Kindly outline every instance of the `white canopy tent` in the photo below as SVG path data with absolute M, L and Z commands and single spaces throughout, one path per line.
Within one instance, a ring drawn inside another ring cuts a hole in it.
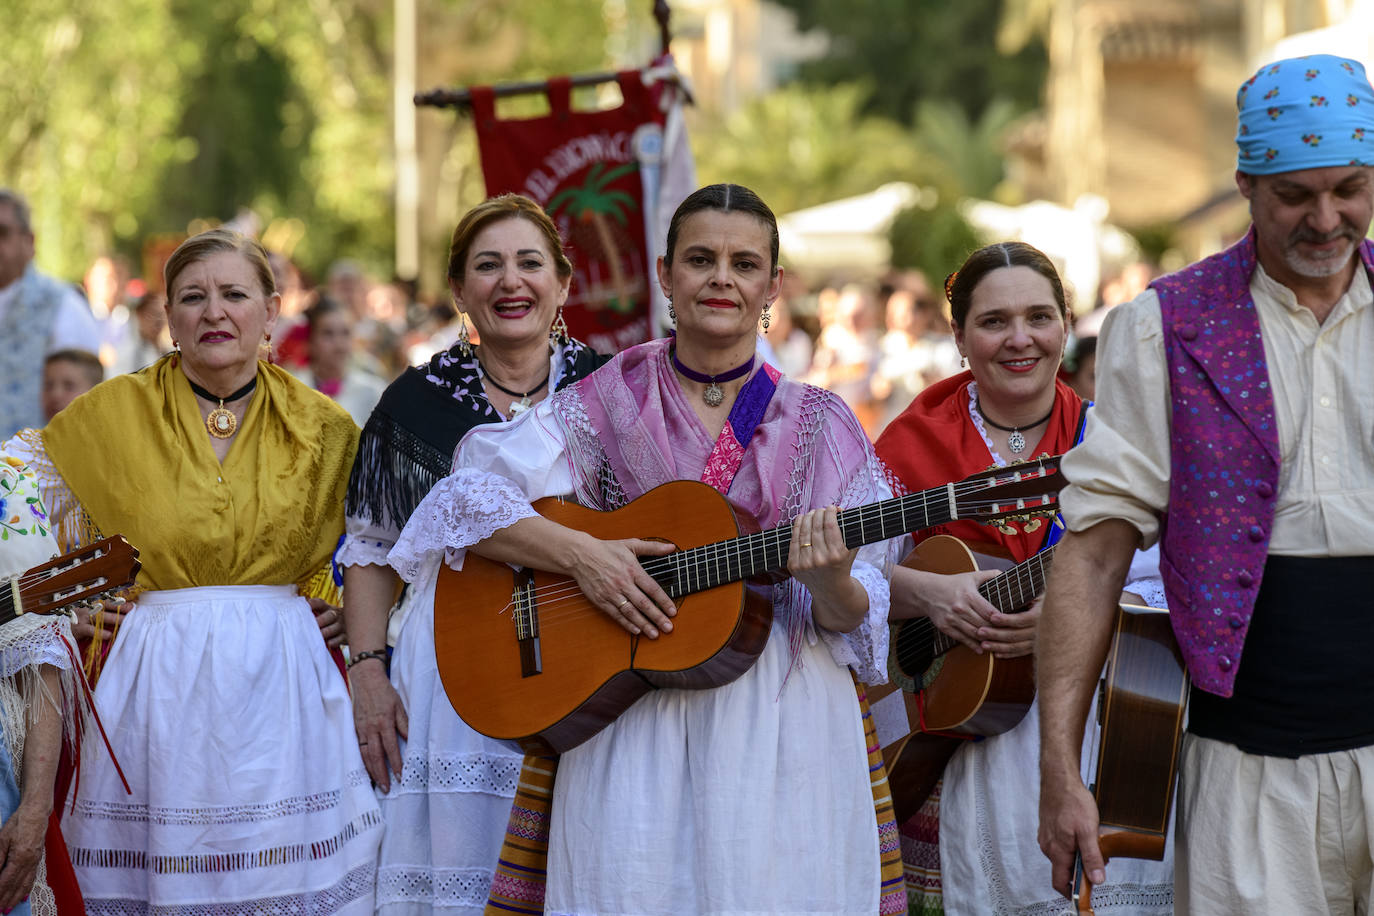
M 1138 246 L 1129 234 L 1107 222 L 1107 203 L 1101 197 L 1086 195 L 1071 208 L 1041 200 L 1014 207 L 981 200 L 967 200 L 959 206 L 964 216 L 984 240 L 1021 240 L 1038 247 L 1053 259 L 1073 292 L 1080 310 L 1092 309 L 1102 275 L 1139 257 Z M 890 183 L 864 194 L 788 213 L 778 218 L 782 254 L 788 263 L 813 276 L 833 274 L 856 280 L 880 276 L 890 268 L 891 248 L 887 236 L 896 215 L 911 205 L 935 206 L 935 191 L 907 183 Z

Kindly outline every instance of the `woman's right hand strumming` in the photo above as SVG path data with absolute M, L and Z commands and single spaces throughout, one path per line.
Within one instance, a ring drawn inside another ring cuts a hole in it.
M 642 556 L 662 556 L 677 550 L 674 544 L 640 539 L 600 540 L 588 535 L 575 552 L 577 559 L 569 570 L 584 595 L 613 620 L 630 633 L 656 639 L 660 633 L 671 632 L 673 625 L 671 619 L 676 613 L 676 606 L 659 585 L 645 570 L 638 558 Z
M 986 630 L 997 611 L 978 591 L 978 585 L 998 575 L 996 570 L 981 570 L 949 575 L 917 570 L 897 565 L 892 572 L 892 601 L 890 619 L 897 620 L 926 616 L 938 630 L 979 654 L 984 653 L 983 644 L 988 637 L 978 635 L 980 630 Z

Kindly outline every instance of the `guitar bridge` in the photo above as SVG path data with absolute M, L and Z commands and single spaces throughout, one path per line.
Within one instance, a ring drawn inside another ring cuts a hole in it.
M 538 622 L 538 608 L 534 585 L 535 581 L 533 572 L 525 567 L 516 573 L 512 602 L 521 664 L 522 678 L 542 674 L 542 663 Z

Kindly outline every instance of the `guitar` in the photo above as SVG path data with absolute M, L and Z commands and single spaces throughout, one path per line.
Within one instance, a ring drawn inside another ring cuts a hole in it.
M 771 589 L 743 581 L 783 573 L 790 547 L 791 525 L 743 535 L 730 504 L 715 489 L 693 480 L 663 484 L 615 512 L 598 512 L 555 498 L 537 501 L 533 507 L 547 518 L 601 538 L 644 537 L 670 542 L 680 549 L 666 556 L 641 558 L 642 565 L 679 607 L 673 632 L 653 641 L 632 636 L 585 598 L 572 578 L 492 562 L 468 552 L 461 573 L 441 566 L 435 596 L 436 657 L 442 681 L 455 711 L 480 734 L 518 742 L 528 753 L 562 753 L 591 737 L 649 690 L 658 687 L 702 689 L 729 683 L 748 669 L 764 647 L 772 622 Z M 960 482 L 839 512 L 839 528 L 851 549 L 960 518 L 989 521 L 1038 513 L 1063 483 L 1056 457 L 978 473 Z
M 1115 856 L 1163 860 L 1177 776 L 1189 683 L 1186 668 L 1165 610 L 1121 604 L 1118 609 L 1105 675 L 1101 683 L 1098 716 L 1100 728 L 1096 774 L 1091 787 L 1099 809 L 1098 843 L 1105 861 Z M 1075 854 L 1073 905 L 1079 913 L 1092 914 L 1092 885 L 1088 882 L 1080 854 Z
M 1032 655 L 1000 660 L 989 653 L 978 654 L 938 630 L 927 617 L 904 620 L 892 626 L 888 684 L 869 688 L 870 703 L 903 704 L 907 732 L 885 742 L 883 749 L 899 823 L 916 812 L 935 786 L 951 756 L 963 742 L 949 735 L 985 736 L 1005 733 L 1022 720 L 1035 697 Z M 1050 547 L 979 585 L 978 593 L 1002 614 L 1023 612 L 1043 591 L 1055 548 Z M 954 536 L 938 535 L 922 541 L 902 565 L 939 574 L 957 574 L 978 569 L 978 561 L 966 545 Z
M 52 559 L 11 578 L 0 581 L 0 626 L 26 613 L 52 614 L 87 599 L 107 596 L 112 592 L 132 584 L 141 568 L 137 551 L 121 536 L 113 536 Z

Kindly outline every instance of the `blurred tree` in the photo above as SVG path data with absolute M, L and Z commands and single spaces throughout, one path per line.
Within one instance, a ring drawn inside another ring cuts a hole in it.
M 950 3 L 946 0 L 774 0 L 798 13 L 799 29 L 821 29 L 832 38 L 831 48 L 824 58 L 806 63 L 800 72 L 803 80 L 822 85 L 863 79 L 871 81 L 873 91 L 865 101 L 864 111 L 909 123 L 914 121 L 920 101 L 948 99 L 976 121 L 997 98 L 1009 99 L 1018 112 L 1038 107 L 1048 62 L 1039 27 L 1037 5 L 1045 0 L 1004 0 L 977 0 Z M 1009 25 L 1003 29 L 1004 12 Z
M 917 112 L 915 130 L 917 140 L 944 196 L 990 198 L 996 196 L 1005 174 L 1003 140 L 1014 119 L 1014 106 L 1007 99 L 995 99 L 977 120 L 971 120 L 964 110 L 949 100 L 929 100 L 921 102 Z
M 6 25 L 6 78 L 0 98 L 0 181 L 26 194 L 34 205 L 40 262 L 50 271 L 75 280 L 92 257 L 117 246 L 134 255 L 150 232 L 184 233 L 193 220 L 222 221 L 249 207 L 265 224 L 290 223 L 293 228 L 276 234 L 304 266 L 317 274 L 339 256 L 358 259 L 378 276 L 390 276 L 393 241 L 391 128 L 392 0 L 102 0 L 0 0 L 0 21 Z M 420 82 L 422 87 L 531 78 L 608 66 L 612 37 L 624 45 L 628 27 L 649 19 L 649 3 L 615 0 L 431 0 L 420 8 Z M 420 142 L 430 147 L 430 168 L 422 181 L 428 221 L 427 238 L 436 259 L 461 207 L 481 200 L 481 181 L 469 125 L 448 112 L 428 112 Z
M 910 131 L 886 118 L 862 115 L 861 108 L 868 91 L 864 85 L 851 83 L 829 87 L 788 86 L 755 100 L 720 122 L 692 111 L 692 141 L 700 183 L 729 181 L 752 187 L 778 214 L 867 191 L 892 180 L 927 183 L 937 175 Z
M 184 91 L 183 71 L 194 70 L 202 52 L 195 37 L 179 30 L 165 0 L 0 0 L 0 18 L 6 29 L 6 71 L 0 105 L 0 181 L 26 195 L 33 206 L 39 263 L 48 271 L 69 279 L 79 278 L 91 258 L 139 235 L 139 217 L 157 192 L 165 167 L 194 157 L 195 146 L 175 133 Z
M 962 263 L 967 255 L 984 243 L 953 203 L 942 199 L 932 207 L 912 206 L 895 217 L 889 235 L 892 251 L 892 267 L 899 269 L 919 269 L 925 274 L 934 289 L 940 289 L 945 277 Z

